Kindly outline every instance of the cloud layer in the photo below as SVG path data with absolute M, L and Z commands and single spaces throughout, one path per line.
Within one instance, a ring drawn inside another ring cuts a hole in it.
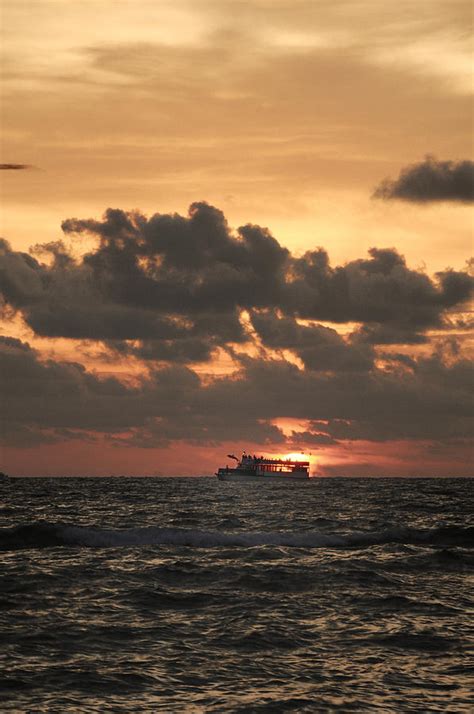
M 439 161 L 428 155 L 423 162 L 411 165 L 402 169 L 397 180 L 386 179 L 375 189 L 374 198 L 389 200 L 397 199 L 417 203 L 424 203 L 446 201 L 465 203 L 472 203 L 474 199 L 474 161 L 466 160 L 457 162 L 451 161 Z
M 431 328 L 443 329 L 447 311 L 460 310 L 470 295 L 473 282 L 465 271 L 446 270 L 433 278 L 409 267 L 396 249 L 371 249 L 369 256 L 334 267 L 322 247 L 295 257 L 264 228 L 249 224 L 232 231 L 221 211 L 205 203 L 194 203 L 187 216 L 159 213 L 148 218 L 142 213 L 108 209 L 102 219 L 68 219 L 62 224 L 65 234 L 94 240 L 94 248 L 75 260 L 62 241 L 36 246 L 27 253 L 12 250 L 7 241 L 0 242 L 0 284 L 5 312 L 18 312 L 38 337 L 86 339 L 104 344 L 109 356 L 134 357 L 143 368 L 134 385 L 114 377 L 101 378 L 77 362 L 47 360 L 25 342 L 9 337 L 0 338 L 1 393 L 4 399 L 3 439 L 9 445 L 24 446 L 75 439 L 90 440 L 100 435 L 113 445 L 157 448 L 176 441 L 209 446 L 227 440 L 282 446 L 323 447 L 346 441 L 431 440 L 466 440 L 470 431 L 471 406 L 468 395 L 472 377 L 470 366 L 457 352 L 457 345 L 446 353 L 415 358 L 399 351 L 378 352 L 378 346 L 423 344 Z M 212 356 L 222 347 L 232 359 L 235 371 L 222 377 L 212 373 Z M 302 427 L 293 434 L 281 431 L 280 419 L 296 420 Z M 201 378 L 191 365 L 206 362 L 211 375 Z M 355 322 L 342 335 L 336 325 Z
M 394 249 L 371 249 L 369 256 L 332 268 L 327 252 L 320 247 L 296 258 L 263 227 L 248 224 L 232 231 L 221 211 L 205 203 L 193 203 L 186 217 L 176 214 L 156 214 L 148 218 L 141 213 L 108 208 L 102 220 L 67 219 L 62 225 L 66 235 L 94 237 L 97 247 L 75 261 L 61 241 L 38 246 L 29 253 L 13 251 L 5 240 L 0 243 L 0 268 L 1 290 L 5 303 L 21 313 L 36 335 L 106 341 L 124 354 L 135 354 L 144 359 L 188 362 L 206 360 L 216 347 L 249 340 L 249 333 L 242 321 L 242 311 L 251 311 L 254 326 L 270 346 L 297 350 L 306 364 L 325 363 L 321 344 L 339 339 L 320 328 L 298 326 L 295 319 L 338 323 L 357 322 L 363 326 L 357 335 L 358 347 L 352 346 L 353 358 L 367 360 L 368 350 L 363 358 L 361 343 L 422 343 L 425 330 L 442 327 L 446 311 L 463 305 L 470 295 L 473 281 L 466 272 L 449 270 L 437 274 L 434 280 L 420 270 L 409 269 L 403 256 Z M 47 255 L 48 262 L 38 260 Z
M 27 344 L 12 338 L 0 338 L 0 374 L 3 403 L 2 439 L 6 444 L 28 446 L 39 443 L 77 439 L 88 440 L 101 433 L 118 446 L 160 447 L 177 440 L 192 444 L 215 444 L 225 440 L 275 445 L 293 443 L 308 447 L 331 444 L 346 440 L 386 441 L 396 439 L 437 439 L 443 442 L 469 438 L 472 426 L 472 407 L 469 391 L 473 376 L 472 366 L 464 360 L 448 365 L 438 356 L 411 361 L 410 369 L 394 363 L 391 370 L 376 368 L 360 371 L 355 378 L 353 369 L 335 369 L 330 372 L 300 368 L 284 359 L 241 358 L 237 373 L 205 382 L 187 367 L 174 365 L 151 370 L 135 385 L 126 385 L 114 377 L 100 378 L 77 363 L 45 360 Z M 307 421 L 307 429 L 291 436 L 289 442 L 273 421 L 285 418 Z

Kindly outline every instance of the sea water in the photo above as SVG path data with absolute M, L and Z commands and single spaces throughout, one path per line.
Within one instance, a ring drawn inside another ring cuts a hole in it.
M 0 523 L 1 711 L 30 712 L 314 712 L 323 711 L 472 712 L 473 700 L 469 686 L 474 670 L 469 654 L 473 631 L 471 577 L 474 571 L 473 481 L 468 479 L 315 479 L 303 484 L 231 484 L 208 478 L 96 478 L 24 479 L 0 483 Z

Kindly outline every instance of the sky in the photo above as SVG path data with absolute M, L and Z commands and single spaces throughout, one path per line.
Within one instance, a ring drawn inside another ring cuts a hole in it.
M 472 476 L 472 225 L 474 190 L 472 87 L 472 5 L 462 0 L 387 1 L 383 0 L 172 0 L 0 0 L 2 33 L 0 323 L 1 470 L 17 475 L 211 475 L 230 453 L 307 454 L 316 476 Z

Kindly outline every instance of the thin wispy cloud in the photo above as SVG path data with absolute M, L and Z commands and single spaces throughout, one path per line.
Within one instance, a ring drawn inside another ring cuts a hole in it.
M 29 164 L 13 163 L 1 163 L 0 166 L 0 170 L 7 171 L 11 171 L 26 170 L 34 168 L 33 166 Z

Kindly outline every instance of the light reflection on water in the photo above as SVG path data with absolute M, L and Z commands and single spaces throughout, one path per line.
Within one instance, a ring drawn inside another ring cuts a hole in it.
M 473 483 L 468 480 L 321 480 L 296 487 L 220 484 L 212 479 L 24 479 L 1 484 L 0 518 L 2 563 L 0 599 L 3 636 L 3 687 L 7 694 L 5 710 L 45 712 L 56 711 L 190 712 L 275 711 L 470 711 L 466 655 L 470 624 L 468 580 L 474 562 L 472 544 Z

